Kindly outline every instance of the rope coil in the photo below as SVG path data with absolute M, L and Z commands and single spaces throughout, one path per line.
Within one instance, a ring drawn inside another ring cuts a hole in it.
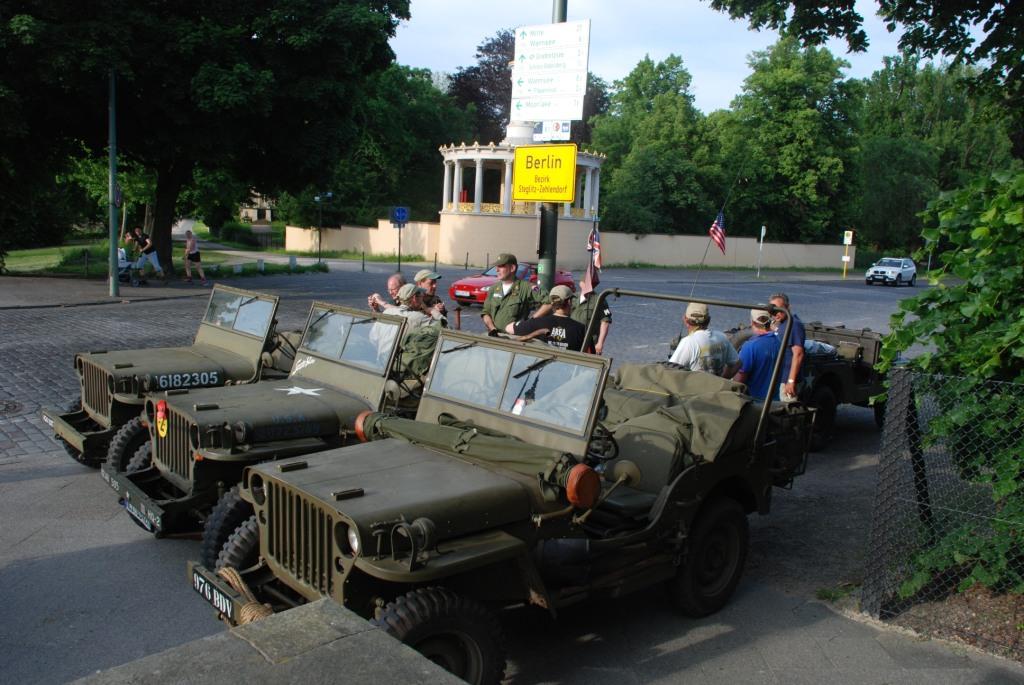
M 226 566 L 219 569 L 216 573 L 222 578 L 235 590 L 248 601 L 239 609 L 238 625 L 244 625 L 267 617 L 274 613 L 272 608 L 267 604 L 259 603 L 237 570 L 232 567 Z

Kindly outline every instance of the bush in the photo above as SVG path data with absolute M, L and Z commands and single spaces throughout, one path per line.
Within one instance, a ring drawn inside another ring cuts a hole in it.
M 260 245 L 258 239 L 252 232 L 251 225 L 235 221 L 225 221 L 221 227 L 219 237 L 221 240 L 238 243 L 258 248 Z

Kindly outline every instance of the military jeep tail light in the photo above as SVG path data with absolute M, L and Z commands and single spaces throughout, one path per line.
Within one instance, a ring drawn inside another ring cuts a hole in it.
M 261 506 L 265 504 L 266 500 L 266 491 L 263 478 L 257 473 L 252 473 L 248 480 L 248 488 L 256 505 Z
M 145 411 L 147 419 L 147 424 L 155 426 L 155 403 L 151 400 L 147 400 L 145 404 Z

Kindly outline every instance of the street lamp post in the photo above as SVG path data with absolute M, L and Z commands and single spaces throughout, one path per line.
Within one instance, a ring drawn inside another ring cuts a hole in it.
M 314 201 L 317 205 L 318 209 L 318 239 L 317 264 L 321 263 L 322 228 L 322 209 L 323 203 L 328 202 L 333 198 L 333 192 L 329 191 L 314 196 Z

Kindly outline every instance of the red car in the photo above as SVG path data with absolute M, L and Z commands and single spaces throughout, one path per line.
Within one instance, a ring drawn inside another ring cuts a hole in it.
M 497 281 L 497 274 L 496 267 L 491 267 L 483 273 L 463 278 L 453 282 L 449 289 L 449 297 L 460 305 L 467 306 L 473 304 L 482 305 L 486 297 L 487 289 Z M 518 279 L 528 280 L 535 285 L 538 280 L 537 268 L 535 264 L 524 262 L 518 264 L 516 275 Z M 575 286 L 572 273 L 558 268 L 555 277 L 555 285 L 564 285 L 575 291 Z

